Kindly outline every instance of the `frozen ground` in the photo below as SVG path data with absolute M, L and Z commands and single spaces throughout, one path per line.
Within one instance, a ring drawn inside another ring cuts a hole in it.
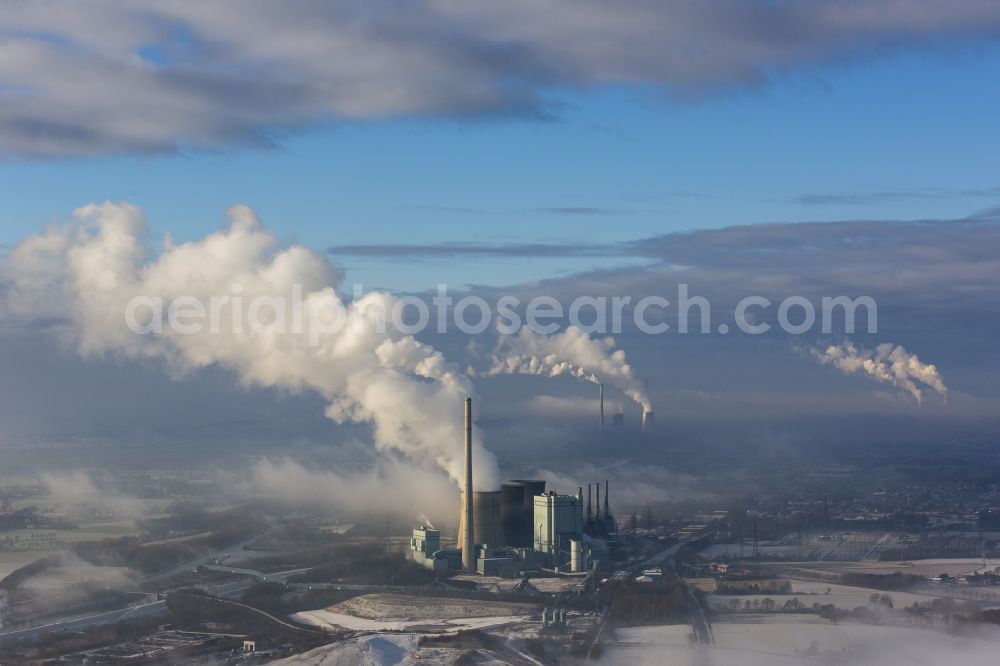
M 982 558 L 954 558 L 950 559 L 931 559 L 904 561 L 830 562 L 795 562 L 792 566 L 840 573 L 849 572 L 878 574 L 905 573 L 922 576 L 935 577 L 943 573 L 953 576 L 960 576 L 979 571 L 991 571 L 1000 565 L 1000 560 L 987 559 L 985 565 Z
M 419 650 L 417 644 L 419 636 L 415 634 L 400 634 L 388 636 L 365 636 L 334 644 L 320 647 L 305 653 L 272 663 L 286 666 L 299 665 L 332 666 L 390 666 L 412 664 L 428 664 L 432 663 L 445 664 L 455 662 L 450 656 L 459 657 L 459 651 Z M 442 652 L 455 652 L 455 655 L 438 654 Z
M 553 576 L 547 577 L 530 578 L 529 582 L 541 592 L 548 593 L 574 592 L 583 588 L 585 578 L 581 576 Z M 470 581 L 476 584 L 479 589 L 494 590 L 494 589 L 503 591 L 510 590 L 520 583 L 520 577 L 515 579 L 467 574 L 460 574 L 453 577 L 453 580 Z
M 537 609 L 533 604 L 461 599 L 442 597 L 420 597 L 387 593 L 363 595 L 323 609 L 299 612 L 293 615 L 293 619 L 311 625 L 327 628 L 335 626 L 353 630 L 382 631 L 402 631 L 418 627 L 437 628 L 447 630 L 496 627 L 502 625 L 529 621 Z
M 742 602 L 771 598 L 779 607 L 789 600 L 795 598 L 808 607 L 816 603 L 823 605 L 832 604 L 838 608 L 849 610 L 861 606 L 868 606 L 871 594 L 887 594 L 892 598 L 894 607 L 899 608 L 911 605 L 916 602 L 928 602 L 946 595 L 946 589 L 940 594 L 917 594 L 905 592 L 898 592 L 809 581 L 792 580 L 792 594 L 767 594 L 735 595 L 713 594 L 709 597 L 710 607 L 717 609 L 728 609 L 731 600 L 738 600 Z
M 823 663 L 850 666 L 940 666 L 954 664 L 965 666 L 984 666 L 995 664 L 1000 650 L 1000 643 L 988 638 L 959 638 L 935 631 L 903 627 L 887 627 L 845 623 L 835 624 L 810 616 L 767 615 L 742 617 L 739 622 L 722 622 L 712 625 L 717 645 L 708 648 L 691 645 L 689 627 L 681 625 L 619 629 L 602 656 L 601 663 L 612 664 L 682 666 L 774 666 Z
M 531 614 L 536 608 L 535 604 L 444 597 L 416 596 L 388 593 L 377 593 L 355 597 L 325 609 L 362 618 L 381 620 L 434 620 L 438 619 Z
M 711 545 L 698 553 L 705 559 L 751 557 L 753 551 L 750 543 L 742 546 L 738 543 L 717 543 Z M 796 553 L 796 546 L 766 543 L 768 544 L 759 544 L 758 551 L 761 557 L 776 556 L 790 556 Z
M 291 618 L 301 623 L 326 629 L 341 628 L 360 631 L 402 631 L 419 628 L 450 630 L 487 629 L 513 623 L 527 622 L 531 620 L 531 615 L 515 616 L 507 615 L 466 618 L 451 618 L 389 621 L 385 620 L 374 620 L 323 610 L 305 611 L 293 614 Z

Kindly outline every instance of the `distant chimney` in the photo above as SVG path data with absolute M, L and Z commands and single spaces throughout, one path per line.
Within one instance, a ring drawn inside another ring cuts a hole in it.
M 611 516 L 609 508 L 609 493 L 608 482 L 606 479 L 605 484 L 604 512 L 605 519 L 607 519 Z
M 592 522 L 593 518 L 592 503 L 591 484 L 588 484 L 587 489 L 587 498 L 586 519 L 587 523 Z
M 646 432 L 652 431 L 654 427 L 654 412 L 650 410 L 648 411 L 643 411 L 642 418 L 642 430 Z
M 600 520 L 601 516 L 601 512 L 600 505 L 601 501 L 600 497 L 601 495 L 600 482 L 596 482 L 596 519 Z
M 603 431 L 605 426 L 604 403 L 604 394 L 603 383 L 599 383 L 600 409 L 600 426 Z

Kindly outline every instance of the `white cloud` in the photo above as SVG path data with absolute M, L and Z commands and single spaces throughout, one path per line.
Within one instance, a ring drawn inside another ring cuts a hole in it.
M 167 247 L 147 257 L 141 212 L 132 205 L 106 203 L 77 209 L 70 223 L 18 244 L 2 268 L 6 316 L 30 319 L 58 318 L 64 337 L 74 340 L 83 356 L 107 355 L 164 361 L 176 374 L 214 365 L 234 371 L 245 384 L 296 392 L 314 390 L 327 400 L 326 416 L 334 420 L 372 423 L 376 448 L 401 452 L 413 459 L 437 465 L 457 482 L 464 477 L 462 400 L 475 392 L 470 380 L 437 351 L 387 326 L 379 332 L 379 310 L 391 313 L 395 297 L 385 293 L 371 293 L 347 303 L 334 291 L 339 277 L 323 255 L 300 246 L 281 248 L 248 207 L 238 206 L 229 210 L 230 226 L 199 240 Z M 126 323 L 127 304 L 135 297 L 161 299 L 165 310 L 183 298 L 193 299 L 209 310 L 214 299 L 227 298 L 214 325 L 204 322 L 193 332 L 165 324 L 158 334 L 138 335 Z M 299 289 L 302 313 L 318 313 L 314 320 L 331 324 L 338 316 L 345 324 L 338 329 L 321 329 L 316 325 L 250 325 L 248 318 L 234 313 L 250 313 L 253 303 L 284 298 L 281 310 L 287 311 L 295 301 Z M 476 483 L 483 489 L 500 483 L 495 459 L 483 446 L 482 432 L 474 428 Z
M 334 3 L 306 0 L 290 5 L 259 0 L 153 0 L 126 4 L 105 0 L 80 5 L 70 0 L 0 4 L 0 153 L 44 157 L 124 152 L 168 152 L 190 147 L 215 148 L 239 143 L 270 144 L 276 135 L 343 119 L 375 119 L 399 116 L 459 117 L 488 114 L 549 115 L 559 91 L 584 87 L 640 84 L 685 91 L 764 82 L 779 73 L 816 62 L 868 56 L 893 48 L 931 46 L 953 39 L 995 37 L 1000 31 L 1000 7 L 988 0 L 851 2 L 846 0 L 819 0 L 807 3 L 739 2 L 735 0 L 629 0 L 612 4 L 595 0 L 556 0 L 543 5 L 525 0 L 503 3 L 424 0 L 402 4 L 373 0 Z

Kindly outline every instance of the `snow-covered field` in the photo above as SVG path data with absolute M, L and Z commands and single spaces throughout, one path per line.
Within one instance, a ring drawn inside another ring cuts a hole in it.
M 468 647 L 438 647 L 419 646 L 419 634 L 389 634 L 357 637 L 341 642 L 319 647 L 305 653 L 271 663 L 283 666 L 413 666 L 428 665 L 443 666 L 463 664 L 493 665 L 498 666 L 510 663 L 491 651 L 479 649 L 471 656 Z M 539 663 L 510 645 L 511 650 L 521 656 L 516 663 Z
M 495 627 L 500 625 L 530 621 L 537 608 L 532 604 L 439 597 L 419 597 L 397 594 L 370 594 L 353 598 L 327 608 L 296 613 L 291 617 L 297 621 L 324 628 L 337 627 L 353 630 L 386 631 L 403 631 L 417 627 L 438 627 L 449 630 Z
M 449 618 L 531 614 L 538 607 L 534 604 L 488 600 L 481 600 L 446 597 L 418 596 L 389 593 L 375 593 L 355 597 L 325 609 L 332 611 L 375 620 L 433 620 Z
M 485 629 L 513 623 L 526 622 L 531 619 L 531 615 L 517 616 L 507 615 L 464 618 L 405 620 L 375 620 L 323 610 L 297 612 L 290 617 L 301 623 L 326 629 L 340 628 L 363 631 L 403 631 L 417 627 L 438 628 L 448 630 Z
M 553 593 L 576 592 L 583 588 L 585 581 L 583 576 L 554 576 L 550 577 L 532 577 L 529 581 L 540 593 Z M 458 574 L 451 580 L 470 582 L 475 583 L 478 589 L 483 589 L 495 591 L 508 591 L 520 584 L 520 579 L 503 578 L 492 576 L 484 576 L 476 574 Z
M 719 558 L 726 558 L 749 557 L 752 552 L 752 547 L 746 544 L 742 546 L 737 543 L 730 544 L 724 543 L 715 543 L 700 551 L 700 556 L 708 560 Z M 761 557 L 776 556 L 793 556 L 796 552 L 795 545 L 775 544 L 760 544 L 758 548 Z
M 391 666 L 418 663 L 449 663 L 442 660 L 426 661 L 431 655 L 418 653 L 417 643 L 420 636 L 414 634 L 399 634 L 387 636 L 363 636 L 340 643 L 320 647 L 305 653 L 272 663 L 288 666 L 298 665 L 325 666 Z
M 909 606 L 916 602 L 924 603 L 945 595 L 946 590 L 937 595 L 929 595 L 904 592 L 889 592 L 873 589 L 809 581 L 792 580 L 793 592 L 789 594 L 772 594 L 732 595 L 714 594 L 709 597 L 709 605 L 715 609 L 728 610 L 733 599 L 742 602 L 771 598 L 779 608 L 788 600 L 797 599 L 809 608 L 815 603 L 823 605 L 832 604 L 838 608 L 848 610 L 861 606 L 868 606 L 871 594 L 888 594 L 896 608 Z
M 722 622 L 712 625 L 717 645 L 708 648 L 691 645 L 689 627 L 681 625 L 631 628 L 617 630 L 615 641 L 608 644 L 600 663 L 612 664 L 682 666 L 708 664 L 715 666 L 774 666 L 823 663 L 830 664 L 885 666 L 946 666 L 952 664 L 967 666 L 984 666 L 995 664 L 1000 653 L 1000 643 L 984 638 L 959 638 L 935 631 L 903 627 L 887 627 L 848 623 L 832 624 L 814 616 L 742 616 L 738 622 Z
M 991 571 L 1000 565 L 1000 560 L 989 559 L 985 562 L 979 558 L 943 558 L 906 561 L 827 562 L 793 563 L 797 567 L 808 568 L 839 573 L 849 572 L 875 574 L 901 573 L 932 577 L 945 573 L 951 576 L 960 576 L 979 571 Z

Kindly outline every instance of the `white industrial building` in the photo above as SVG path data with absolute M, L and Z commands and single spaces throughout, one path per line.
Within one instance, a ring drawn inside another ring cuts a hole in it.
M 583 520 L 583 504 L 581 495 L 562 495 L 551 491 L 542 495 L 535 496 L 534 501 L 533 526 L 534 530 L 534 550 L 543 553 L 556 568 L 569 569 L 572 562 L 573 542 L 577 543 L 577 548 L 582 548 Z M 580 554 L 577 559 L 579 567 L 583 558 Z

